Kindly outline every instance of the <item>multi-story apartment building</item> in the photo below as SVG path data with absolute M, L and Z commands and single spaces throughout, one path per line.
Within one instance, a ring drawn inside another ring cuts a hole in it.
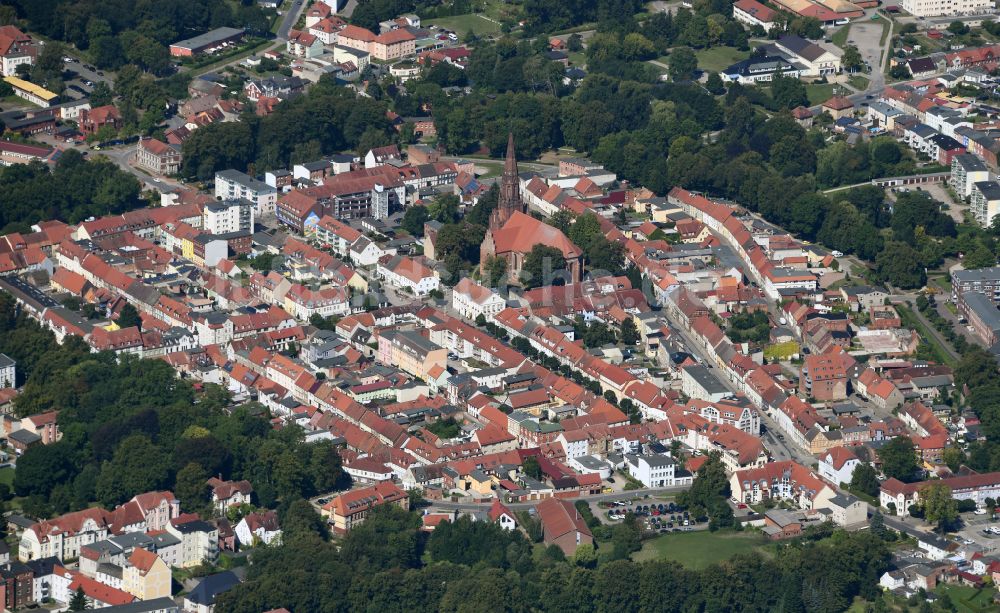
M 952 187 L 960 197 L 971 197 L 974 183 L 984 182 L 990 179 L 989 172 L 984 162 L 974 155 L 966 153 L 955 156 L 952 161 L 950 182 Z
M 982 293 L 995 303 L 1000 302 L 1000 267 L 978 269 L 964 270 L 953 270 L 951 275 L 952 289 L 952 301 L 957 304 L 962 301 L 962 296 L 967 293 Z
M 931 17 L 947 15 L 964 15 L 986 13 L 994 7 L 992 0 L 903 0 L 898 6 L 915 17 Z
M 974 183 L 971 189 L 971 204 L 970 209 L 976 219 L 982 226 L 987 227 L 991 225 L 993 220 L 1000 212 L 1000 184 L 996 181 L 983 181 Z
M 218 235 L 244 231 L 245 232 L 253 232 L 255 218 L 254 205 L 251 201 L 240 198 L 235 198 L 209 203 L 204 207 L 202 225 L 204 230 L 209 234 Z
M 277 189 L 244 173 L 234 170 L 226 170 L 215 173 L 215 197 L 222 199 L 245 199 L 253 203 L 257 216 L 274 215 L 277 201 Z

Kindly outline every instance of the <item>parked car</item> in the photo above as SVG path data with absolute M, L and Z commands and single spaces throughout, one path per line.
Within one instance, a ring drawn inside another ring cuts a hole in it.
M 986 515 L 987 513 L 986 509 L 982 508 L 977 508 L 974 512 L 975 515 Z

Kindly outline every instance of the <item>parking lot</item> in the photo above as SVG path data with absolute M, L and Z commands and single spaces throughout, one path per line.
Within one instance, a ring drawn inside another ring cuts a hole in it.
M 697 530 L 707 528 L 707 522 L 699 522 L 694 518 L 690 517 L 689 513 L 671 501 L 660 502 L 654 499 L 642 500 L 630 500 L 624 498 L 619 500 L 600 503 L 591 503 L 592 512 L 605 523 L 615 523 L 623 520 L 627 513 L 632 513 L 638 517 L 645 529 L 661 533 Z
M 66 86 L 66 95 L 75 99 L 79 99 L 89 96 L 96 84 L 102 81 L 106 82 L 108 86 L 113 88 L 114 81 L 113 75 L 107 73 L 76 58 L 65 56 L 64 61 L 64 78 Z
M 964 513 L 961 517 L 964 525 L 963 528 L 956 532 L 957 536 L 965 541 L 971 541 L 979 545 L 988 551 L 996 551 L 1000 546 L 1000 534 L 987 534 L 983 532 L 987 528 L 993 527 L 1000 531 L 1000 519 L 995 520 L 989 515 L 976 515 L 972 513 Z

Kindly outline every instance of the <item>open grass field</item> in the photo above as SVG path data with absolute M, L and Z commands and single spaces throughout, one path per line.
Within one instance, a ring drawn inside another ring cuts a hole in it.
M 654 560 L 656 559 L 678 561 L 686 567 L 697 570 L 728 559 L 737 554 L 759 550 L 766 544 L 760 533 L 741 533 L 733 531 L 721 531 L 713 533 L 706 530 L 666 534 L 645 542 L 642 549 L 633 556 L 636 561 Z
M 812 83 L 805 86 L 810 105 L 818 105 L 830 99 L 833 95 L 833 85 L 828 83 Z
M 479 36 L 495 33 L 500 31 L 500 25 L 478 14 L 466 14 L 449 17 L 435 18 L 427 21 L 427 25 L 435 25 L 456 32 L 462 37 L 466 36 L 470 31 Z
M 718 72 L 737 62 L 745 59 L 749 57 L 749 52 L 745 52 L 732 47 L 714 47 L 712 48 L 700 50 L 695 52 L 698 62 L 698 68 L 706 72 Z
M 998 610 L 992 600 L 995 590 L 990 588 L 978 589 L 972 587 L 948 584 L 950 585 L 942 585 L 935 590 L 938 595 L 947 594 L 959 613 L 978 613 Z

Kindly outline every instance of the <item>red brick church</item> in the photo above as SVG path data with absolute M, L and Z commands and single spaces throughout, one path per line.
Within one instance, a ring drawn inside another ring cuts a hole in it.
M 503 257 L 507 262 L 508 274 L 512 280 L 518 279 L 526 257 L 536 244 L 542 244 L 560 249 L 566 261 L 569 275 L 567 283 L 581 281 L 583 271 L 583 253 L 561 231 L 538 220 L 526 213 L 526 208 L 521 198 L 513 134 L 509 135 L 504 171 L 501 178 L 498 204 L 491 214 L 489 227 L 481 247 L 481 267 L 490 257 Z

